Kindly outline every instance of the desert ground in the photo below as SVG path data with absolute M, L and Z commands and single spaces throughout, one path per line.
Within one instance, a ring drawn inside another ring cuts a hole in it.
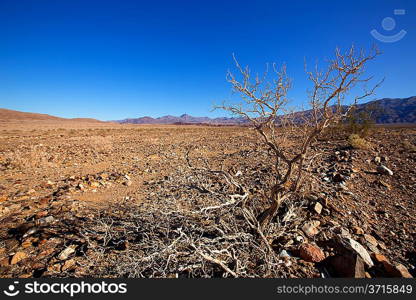
M 371 146 L 367 149 L 354 149 L 345 138 L 323 137 L 312 148 L 314 160 L 308 168 L 307 186 L 302 194 L 284 204 L 271 226 L 261 237 L 241 207 L 239 192 L 218 170 L 222 168 L 249 191 L 248 201 L 258 201 L 257 212 L 268 205 L 265 195 L 271 174 L 268 156 L 256 151 L 261 147 L 254 132 L 247 127 L 122 125 L 75 120 L 66 122 L 50 120 L 0 122 L 0 277 L 205 277 L 411 277 L 416 275 L 416 128 L 375 128 L 367 138 Z M 392 173 L 380 171 L 379 165 L 385 165 Z

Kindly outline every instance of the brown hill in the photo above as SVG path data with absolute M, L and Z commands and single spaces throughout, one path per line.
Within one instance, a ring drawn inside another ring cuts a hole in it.
M 61 121 L 66 122 L 64 121 L 81 122 L 97 122 L 102 123 L 102 121 L 90 118 L 76 118 L 70 119 L 66 118 L 62 118 L 45 114 L 26 112 L 22 112 L 13 110 L 5 109 L 0 108 L 0 122 L 6 123 L 11 122 L 19 122 L 42 121 Z

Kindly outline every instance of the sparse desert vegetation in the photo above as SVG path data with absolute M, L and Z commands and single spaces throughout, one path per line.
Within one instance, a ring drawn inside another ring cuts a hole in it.
M 347 139 L 335 139 L 325 135 L 310 150 L 315 158 L 307 168 L 308 184 L 297 195 L 282 202 L 275 217 L 260 231 L 255 217 L 270 206 L 264 193 L 271 188 L 273 173 L 268 156 L 253 130 L 246 127 L 110 125 L 104 128 L 97 128 L 47 129 L 20 126 L 20 130 L 6 129 L 1 130 L 0 157 L 0 215 L 2 227 L 0 246 L 0 273 L 2 277 L 74 277 L 95 276 L 118 277 L 286 277 L 361 276 L 382 277 L 414 275 L 415 255 L 415 210 L 414 195 L 416 191 L 415 154 L 396 141 L 415 141 L 415 128 L 377 128 L 367 139 L 374 146 L 370 149 L 356 149 L 351 147 Z M 360 244 L 360 251 L 365 251 L 371 258 L 372 266 L 348 246 L 349 237 Z M 289 136 L 288 148 L 295 147 L 297 137 L 295 133 Z M 249 210 L 245 209 L 243 202 L 250 203 Z M 357 264 L 345 263 L 356 260 Z

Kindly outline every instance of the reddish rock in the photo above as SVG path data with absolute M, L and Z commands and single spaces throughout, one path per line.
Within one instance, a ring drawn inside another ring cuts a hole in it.
M 6 267 L 10 265 L 9 258 L 5 258 L 1 260 L 0 261 L 0 267 Z
M 304 243 L 300 246 L 299 250 L 299 254 L 301 258 L 308 262 L 319 262 L 325 259 L 325 255 L 324 253 L 318 246 L 306 243 Z
M 32 240 L 30 239 L 28 239 L 24 241 L 23 242 L 21 246 L 25 249 L 30 248 L 28 247 L 32 247 L 33 243 L 32 245 Z
M 12 258 L 10 264 L 16 264 L 25 259 L 28 257 L 26 253 L 24 252 L 16 252 L 16 253 Z
M 37 255 L 36 260 L 40 260 L 49 256 L 52 254 L 56 251 L 54 248 L 48 248 Z
M 382 264 L 387 274 L 388 275 L 392 277 L 409 278 L 413 278 L 413 277 L 408 271 L 406 267 L 401 264 L 397 264 L 393 265 L 384 255 L 378 254 L 373 254 L 373 259 L 378 263 Z
M 364 234 L 364 230 L 361 228 L 357 226 L 353 226 L 355 227 L 352 227 L 353 233 L 359 235 L 360 235 Z
M 44 210 L 46 211 L 41 211 L 36 214 L 36 218 L 39 219 L 44 217 L 48 215 L 48 211 Z

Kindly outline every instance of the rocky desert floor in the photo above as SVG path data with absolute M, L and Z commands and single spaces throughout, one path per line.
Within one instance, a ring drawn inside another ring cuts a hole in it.
M 250 192 L 245 201 L 257 201 L 256 212 L 267 206 L 266 193 L 271 174 L 270 158 L 256 151 L 261 148 L 252 129 L 239 127 L 118 125 L 114 124 L 48 124 L 32 122 L 28 124 L 1 124 L 0 132 L 0 277 L 204 277 L 415 277 L 416 271 L 416 128 L 378 128 L 367 138 L 371 146 L 368 150 L 353 149 L 345 138 L 321 138 L 312 149 L 313 160 L 307 171 L 307 184 L 302 194 L 284 204 L 271 226 L 261 238 L 241 208 L 240 191 L 231 185 L 219 170 L 221 166 Z M 267 239 L 267 248 L 261 243 Z

